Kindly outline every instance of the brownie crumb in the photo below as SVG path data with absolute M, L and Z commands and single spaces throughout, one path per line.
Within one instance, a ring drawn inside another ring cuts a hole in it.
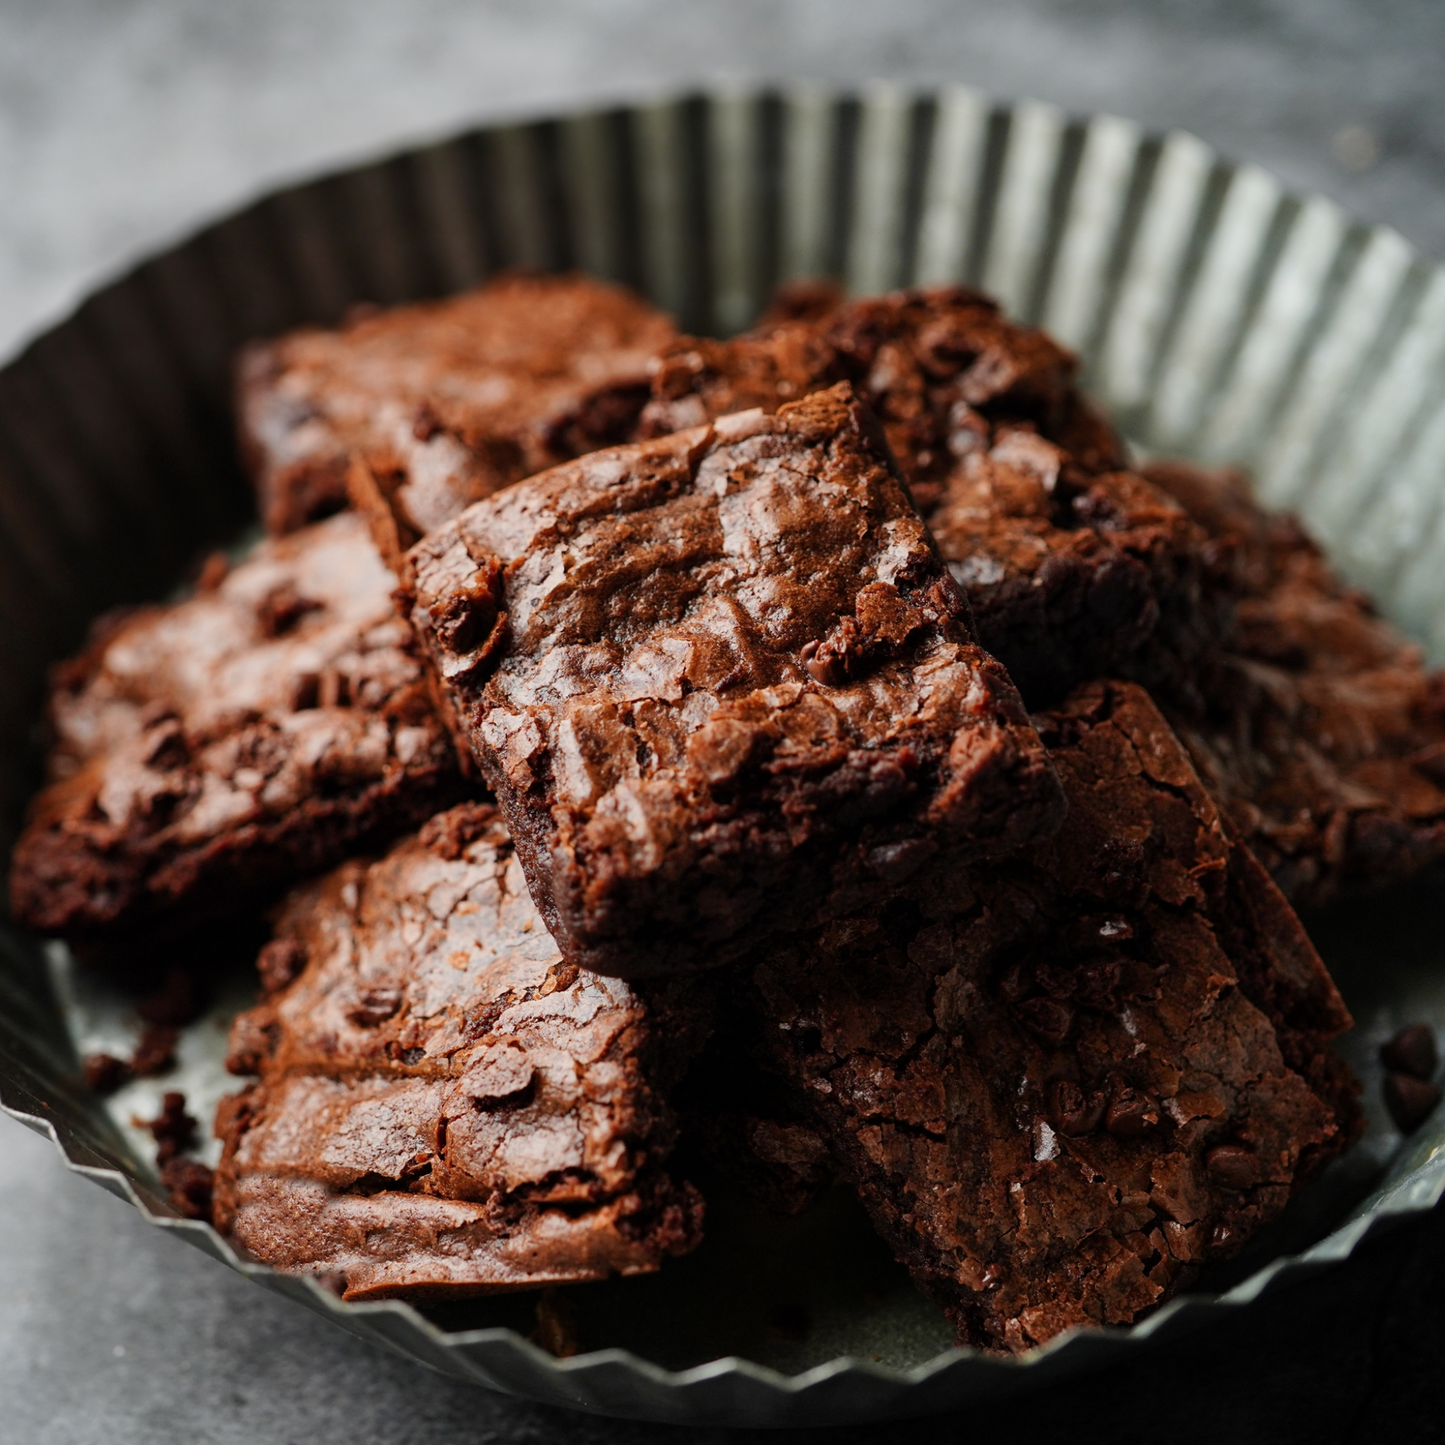
M 129 1064 L 131 1075 L 138 1078 L 158 1077 L 172 1070 L 176 1062 L 175 1052 L 179 1035 L 175 1027 L 147 1023 Z
M 1380 1050 L 1380 1059 L 1388 1070 L 1408 1075 L 1417 1080 L 1431 1081 L 1438 1069 L 1439 1061 L 1434 1031 L 1428 1024 L 1416 1023 L 1400 1029 Z
M 174 1156 L 162 1162 L 160 1172 L 163 1185 L 167 1188 L 171 1204 L 187 1219 L 210 1219 L 212 1205 L 213 1170 L 196 1159 Z
M 549 1288 L 542 1291 L 538 1298 L 535 1309 L 536 1325 L 529 1337 L 531 1341 L 557 1358 L 570 1358 L 579 1353 L 581 1346 L 579 1340 L 575 1304 L 555 1289 Z
M 344 1298 L 348 1285 L 348 1280 L 345 1272 L 334 1270 L 322 1270 L 311 1276 L 320 1286 L 339 1299 Z
M 1401 1072 L 1388 1072 L 1385 1077 L 1383 1088 L 1385 1102 L 1393 1120 L 1402 1133 L 1411 1134 L 1431 1115 L 1440 1102 L 1442 1090 L 1434 1084 Z
M 136 1012 L 145 1023 L 152 1025 L 179 1028 L 195 1021 L 204 1009 L 204 1002 L 195 981 L 186 971 L 178 967 L 171 969 L 160 987 L 136 1005 Z
M 83 1079 L 87 1088 L 102 1096 L 112 1094 L 131 1081 L 134 1075 L 132 1066 L 129 1061 L 104 1053 L 97 1053 L 86 1057 L 83 1064 Z
M 149 1131 L 157 1141 L 157 1163 L 162 1166 L 193 1148 L 196 1142 L 197 1120 L 186 1112 L 186 1099 L 183 1093 L 174 1091 L 163 1094 L 161 1115 L 152 1120 L 133 1119 L 134 1124 Z

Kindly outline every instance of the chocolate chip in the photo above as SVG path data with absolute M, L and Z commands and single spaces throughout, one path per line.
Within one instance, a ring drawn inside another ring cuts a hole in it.
M 1067 1080 L 1058 1080 L 1050 1088 L 1050 1113 L 1059 1132 L 1069 1137 L 1083 1137 L 1097 1129 L 1104 1113 L 1106 1096 L 1099 1090 L 1087 1095 L 1077 1083 Z
M 282 583 L 263 598 L 257 610 L 257 617 L 263 635 L 272 638 L 284 636 L 292 630 L 304 616 L 313 611 L 323 610 L 324 606 L 321 602 L 300 595 L 291 583 Z
M 1392 1118 L 1402 1133 L 1410 1133 L 1420 1126 L 1441 1101 L 1441 1090 L 1434 1084 L 1401 1072 L 1390 1072 L 1385 1075 L 1383 1090 L 1385 1101 Z
M 820 643 L 811 640 L 800 649 L 799 658 L 807 672 L 818 682 L 826 686 L 838 686 L 847 679 L 842 659 L 831 650 L 820 655 Z
M 467 585 L 452 589 L 432 606 L 429 613 L 432 628 L 439 643 L 450 653 L 460 656 L 473 652 L 486 641 L 498 622 L 503 594 L 503 581 L 500 568 L 493 564 L 477 568 Z
M 213 1170 L 195 1159 L 172 1157 L 163 1162 L 160 1169 L 162 1183 L 167 1189 L 171 1203 L 183 1217 L 195 1219 L 210 1219 L 212 1210 Z
M 168 1092 L 163 1095 L 161 1115 L 151 1120 L 133 1120 L 136 1126 L 147 1129 L 157 1141 L 157 1163 L 163 1165 L 169 1160 L 190 1150 L 196 1141 L 197 1120 L 185 1111 L 185 1094 L 178 1092 Z
M 394 987 L 374 987 L 364 991 L 359 1001 L 346 1015 L 350 1020 L 364 1027 L 377 1026 L 394 1016 L 401 1007 L 404 998 L 401 989 Z
M 1104 1116 L 1104 1127 L 1109 1134 L 1120 1139 L 1138 1138 L 1159 1122 L 1158 1109 L 1148 1096 L 1119 1081 L 1116 1085 Z
M 1258 1161 L 1252 1151 L 1243 1146 L 1235 1144 L 1221 1144 L 1208 1151 L 1204 1161 L 1206 1169 L 1215 1180 L 1226 1187 L 1241 1190 L 1246 1189 L 1258 1182 Z
M 113 1093 L 132 1079 L 133 1073 L 130 1062 L 105 1053 L 99 1053 L 86 1056 L 83 1066 L 83 1076 L 86 1087 L 98 1094 L 105 1095 Z
M 1387 1069 L 1426 1081 L 1433 1079 L 1439 1063 L 1434 1031 L 1428 1024 L 1418 1023 L 1401 1028 L 1380 1050 L 1380 1059 Z
M 270 998 L 290 985 L 305 968 L 307 957 L 304 946 L 294 937 L 281 937 L 273 940 L 263 947 L 257 959 L 257 967 L 260 977 L 260 990 L 262 998 Z
M 144 1029 L 130 1061 L 130 1069 L 135 1077 L 143 1078 L 161 1076 L 175 1067 L 175 1052 L 178 1041 L 178 1031 L 172 1026 L 149 1024 Z
M 1074 1010 L 1069 1004 L 1045 996 L 1027 999 L 1016 1005 L 1016 1012 L 1022 1023 L 1043 1041 L 1055 1046 L 1061 1045 L 1067 1037 L 1073 1022 Z
M 1080 966 L 1076 972 L 1075 998 L 1079 1003 L 1106 1013 L 1115 1013 L 1118 1007 L 1118 989 L 1122 974 L 1121 964 L 1118 959 L 1107 957 L 1098 957 Z

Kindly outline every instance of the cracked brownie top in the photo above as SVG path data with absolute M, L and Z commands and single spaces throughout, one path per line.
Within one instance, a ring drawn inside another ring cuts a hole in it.
M 1167 710 L 1208 786 L 1291 901 L 1303 907 L 1406 877 L 1445 852 L 1445 677 L 1426 668 L 1419 649 L 1378 616 L 1366 595 L 1345 585 L 1295 519 L 1260 508 L 1244 475 L 1228 470 L 1210 471 L 1179 462 L 1158 462 L 1146 468 L 1151 479 L 1178 499 L 1208 536 L 1221 592 L 1233 610 L 1229 632 L 1205 659 L 1198 696 L 1191 702 L 1167 694 Z
M 450 740 L 433 712 L 424 668 L 391 597 L 397 579 L 381 562 L 360 518 L 347 514 L 261 545 L 235 567 L 215 558 L 195 595 L 179 603 L 139 608 L 103 622 L 89 651 L 58 669 L 51 701 L 50 783 L 37 797 L 12 861 L 11 893 L 17 920 L 43 931 L 76 934 L 161 923 L 173 928 L 218 913 L 232 913 L 302 873 L 332 865 L 354 849 L 413 826 L 453 797 L 459 784 Z
M 1348 1142 L 1358 1119 L 1350 1075 L 1325 1046 L 1351 1020 L 1296 918 L 1245 847 L 1231 840 L 1180 746 L 1141 688 L 1104 682 L 1085 687 L 1060 710 L 1037 719 L 1069 798 L 1068 817 L 1056 837 L 1001 863 L 923 872 L 886 908 L 837 921 L 752 966 L 750 1004 L 763 1062 L 792 1084 L 794 1103 L 828 1145 L 900 1257 L 947 1308 L 965 1342 L 1017 1352 L 1078 1324 L 1125 1324 L 1187 1282 L 1200 1264 L 1227 1257 L 1280 1212 L 1295 1187 Z
M 669 319 L 624 289 L 585 277 L 507 273 L 462 296 L 362 316 L 338 330 L 303 330 L 247 348 L 238 367 L 237 394 L 243 451 L 255 479 L 263 520 L 273 534 L 287 531 L 345 505 L 352 454 L 364 456 L 405 546 L 482 496 L 560 461 L 629 436 L 648 394 L 648 362 L 676 333 Z
M 773 929 L 800 926 L 835 894 L 850 899 L 889 888 L 940 846 L 981 855 L 1008 851 L 1057 825 L 1059 790 L 1005 672 L 972 642 L 965 605 L 849 387 L 843 384 L 768 416 L 756 411 L 556 468 L 473 507 L 409 554 L 416 581 L 412 615 L 454 700 L 473 749 L 509 820 L 535 898 L 567 957 L 597 970 L 635 975 L 723 963 Z
M 1005 665 L 1030 707 L 1054 703 L 1082 679 L 1121 672 L 1187 691 L 1194 661 L 1223 625 L 1202 585 L 1201 531 L 1168 495 L 1128 469 L 1121 444 L 1074 386 L 1075 359 L 1043 333 L 1007 319 L 993 302 L 963 287 L 938 287 L 807 308 L 807 320 L 781 320 L 724 343 L 680 337 L 654 368 L 653 395 L 639 423 L 642 434 L 656 434 L 754 405 L 768 410 L 846 379 L 877 414 L 907 485 L 972 606 L 979 642 Z
M 260 964 L 268 998 L 233 1024 L 229 1066 L 260 1081 L 223 1106 L 217 1130 L 227 1140 L 216 1184 L 219 1223 L 253 1255 L 284 1268 L 334 1276 L 348 1299 L 465 1293 L 642 1272 L 698 1242 L 702 1205 L 690 1187 L 675 1185 L 660 1167 L 676 1133 L 666 1092 L 707 1029 L 706 996 L 693 988 L 686 1003 L 662 989 L 649 999 L 619 980 L 588 974 L 563 961 L 529 897 L 508 836 L 493 806 L 467 803 L 439 816 L 376 863 L 351 863 L 288 898 Z

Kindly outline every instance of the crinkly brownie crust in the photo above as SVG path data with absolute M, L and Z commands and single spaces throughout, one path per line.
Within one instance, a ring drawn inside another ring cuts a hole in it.
M 846 379 L 878 415 L 905 480 L 955 577 L 969 596 L 980 644 L 1003 663 L 1030 707 L 1050 705 L 1085 678 L 1122 674 L 1187 693 L 1197 658 L 1224 625 L 1203 585 L 1202 535 L 1180 506 L 1126 466 L 1122 446 L 1074 386 L 1075 359 L 1041 332 L 1010 321 L 990 301 L 962 287 L 913 290 L 826 306 L 806 320 L 778 322 L 723 343 L 683 337 L 658 361 L 640 432 L 652 436 L 756 405 L 767 411 Z
M 1294 518 L 1267 513 L 1255 502 L 1247 478 L 1231 470 L 1208 471 L 1182 462 L 1157 462 L 1146 469 L 1152 481 L 1178 499 L 1208 537 L 1220 594 L 1231 610 L 1230 630 L 1204 660 L 1199 696 L 1182 698 L 1163 691 L 1166 709 L 1211 791 L 1291 901 L 1308 907 L 1402 879 L 1445 853 L 1445 676 L 1426 669 L 1420 651 L 1377 615 L 1367 597 L 1344 584 Z
M 566 957 L 589 968 L 630 976 L 715 965 L 748 950 L 764 935 L 887 890 L 941 846 L 977 856 L 1007 852 L 1057 826 L 1059 789 L 1004 671 L 972 642 L 964 604 L 853 394 L 843 385 L 766 416 L 759 411 L 562 466 L 477 505 L 412 551 L 416 622 L 516 838 L 533 894 Z
M 621 288 L 582 277 L 509 273 L 461 296 L 364 315 L 336 331 L 305 329 L 246 349 L 237 370 L 237 398 L 242 448 L 254 478 L 263 519 L 272 534 L 284 533 L 346 505 L 352 454 L 363 456 L 405 545 L 502 486 L 573 456 L 628 438 L 648 396 L 648 361 L 676 335 L 668 318 Z
M 701 1202 L 690 1186 L 673 1184 L 661 1166 L 676 1133 L 666 1096 L 708 1027 L 705 989 L 674 998 L 665 986 L 648 999 L 622 981 L 590 975 L 563 961 L 531 902 L 505 829 L 491 805 L 467 804 L 437 817 L 378 862 L 349 864 L 288 898 L 260 964 L 272 996 L 233 1025 L 230 1067 L 260 1080 L 221 1107 L 217 1130 L 226 1141 L 215 1188 L 217 1224 L 253 1256 L 287 1270 L 326 1276 L 350 1299 L 438 1297 L 649 1272 L 700 1238 Z
M 1056 837 L 1007 861 L 918 877 L 887 909 L 842 920 L 751 967 L 751 1000 L 762 1061 L 793 1086 L 793 1099 L 857 1187 L 876 1224 L 923 1286 L 945 1304 L 966 1343 L 1019 1352 L 1080 1324 L 1126 1324 L 1188 1281 L 1201 1264 L 1228 1257 L 1281 1210 L 1293 1190 L 1351 1139 L 1358 1114 L 1349 1072 L 1324 1046 L 1351 1021 L 1297 920 L 1246 848 L 1231 840 L 1183 751 L 1141 688 L 1096 683 L 1038 722 L 1069 796 L 1069 816 Z
M 196 595 L 175 605 L 145 607 L 103 626 L 89 652 L 58 670 L 51 700 L 51 781 L 36 799 L 12 860 L 11 895 L 16 920 L 37 930 L 106 942 L 139 927 L 179 928 L 237 912 L 300 877 L 414 826 L 458 795 L 460 783 L 450 738 L 435 716 L 425 670 L 391 596 L 397 580 L 382 564 L 359 517 L 344 514 L 258 548 L 223 576 L 213 567 Z

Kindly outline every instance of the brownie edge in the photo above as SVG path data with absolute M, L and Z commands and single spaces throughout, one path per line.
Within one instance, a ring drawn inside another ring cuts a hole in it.
M 410 552 L 414 624 L 456 706 L 462 728 L 514 834 L 533 895 L 566 957 L 595 971 L 637 977 L 726 963 L 772 931 L 792 929 L 887 893 L 941 847 L 966 857 L 997 856 L 1050 833 L 1063 815 L 1060 787 L 1007 673 L 975 644 L 966 604 L 892 466 L 886 443 L 846 383 L 765 415 L 758 410 L 562 465 L 477 504 Z

